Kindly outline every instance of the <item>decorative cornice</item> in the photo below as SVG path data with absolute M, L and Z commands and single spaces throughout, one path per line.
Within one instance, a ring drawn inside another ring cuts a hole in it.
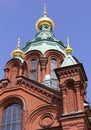
M 9 83 L 9 79 L 2 79 L 0 82 L 0 88 L 7 87 L 8 83 Z
M 42 84 L 32 80 L 24 76 L 18 76 L 17 79 L 17 83 L 15 84 L 10 83 L 8 79 L 5 79 L 1 80 L 0 85 L 1 91 L 0 95 L 1 94 L 12 91 L 22 89 L 22 90 L 26 90 L 29 94 L 31 91 L 33 95 L 34 92 L 35 95 L 39 95 L 39 98 L 41 98 L 46 101 L 47 101 L 46 98 L 47 100 L 48 98 L 48 102 L 53 101 L 53 102 L 57 102 L 59 101 L 60 103 L 61 95 L 60 97 L 61 93 L 59 91 L 51 89 L 52 88 L 44 87 L 46 86 Z M 12 86 L 12 90 L 11 88 L 10 86 Z
M 45 100 L 47 98 L 51 100 L 55 100 L 53 101 L 56 102 L 60 101 L 61 97 L 60 95 L 61 93 L 57 91 L 47 87 L 44 87 L 46 86 L 42 84 L 28 78 L 24 76 L 18 76 L 17 79 L 17 85 L 19 85 L 26 88 L 28 90 L 35 93 L 36 94 L 41 95 L 42 98 L 45 97 Z
M 85 117 L 85 113 L 81 111 L 77 111 L 75 112 L 76 111 L 68 113 L 62 114 L 62 115 L 60 119 L 61 121 L 70 119 L 77 118 Z
M 58 79 L 66 78 L 67 77 L 71 77 L 75 75 L 79 75 L 81 79 L 81 81 L 87 81 L 87 77 L 82 64 L 80 63 L 78 64 L 77 64 L 69 66 L 59 68 L 55 69 L 55 71 L 57 75 Z
M 84 127 L 84 121 L 85 119 L 86 122 L 88 119 L 85 114 L 84 112 L 79 111 L 77 112 L 76 112 L 64 114 L 62 116 L 60 119 L 61 122 L 64 129 L 67 129 L 73 126 L 77 126 L 75 127 L 80 128 L 81 125 L 83 129 Z M 83 119 L 84 119 L 83 121 L 82 119 Z
M 56 74 L 60 76 L 61 79 L 64 78 L 68 77 L 79 74 L 79 69 L 77 68 L 72 68 L 71 70 L 71 66 L 70 68 L 66 70 L 67 69 L 60 71 L 56 71 Z

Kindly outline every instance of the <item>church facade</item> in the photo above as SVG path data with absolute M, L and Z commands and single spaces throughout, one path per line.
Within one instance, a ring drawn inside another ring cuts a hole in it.
M 67 46 L 61 41 L 56 39 L 53 32 L 54 23 L 47 15 L 46 11 L 46 7 L 44 7 L 44 12 L 43 17 L 39 19 L 36 23 L 37 34 L 36 34 L 34 39 L 27 42 L 22 50 L 20 50 L 20 40 L 18 37 L 18 42 L 17 49 L 12 52 L 12 59 L 7 62 L 4 69 L 4 79 L 0 80 L 0 130 L 91 130 L 91 112 L 89 104 L 86 100 L 87 77 L 83 65 L 76 58 L 72 56 L 72 49 L 69 44 L 69 38 L 67 38 L 67 42 L 68 46 Z

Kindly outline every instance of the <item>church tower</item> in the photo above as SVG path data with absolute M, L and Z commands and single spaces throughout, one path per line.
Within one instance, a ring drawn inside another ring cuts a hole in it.
M 91 112 L 89 104 L 86 100 L 87 77 L 83 66 L 72 54 L 72 49 L 70 45 L 69 37 L 67 37 L 67 46 L 61 41 L 56 39 L 53 31 L 54 27 L 54 21 L 47 16 L 46 6 L 44 3 L 44 8 L 43 17 L 39 18 L 36 23 L 37 34 L 35 36 L 33 40 L 29 40 L 25 45 L 21 51 L 20 44 L 20 38 L 18 38 L 18 42 L 17 49 L 12 52 L 12 57 L 6 64 L 4 70 L 5 76 L 4 74 L 4 79 L 0 80 L 0 130 L 91 130 Z

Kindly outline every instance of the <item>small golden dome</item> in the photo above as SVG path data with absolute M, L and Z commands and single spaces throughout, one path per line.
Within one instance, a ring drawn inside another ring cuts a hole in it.
M 70 46 L 69 39 L 69 37 L 67 37 L 67 43 L 68 45 L 66 49 L 65 48 L 65 52 L 68 54 L 69 52 L 71 54 L 73 50 L 72 49 Z
M 17 49 L 12 52 L 11 55 L 13 57 L 22 57 L 20 58 L 24 59 L 24 53 L 21 49 L 20 51 L 20 38 L 18 38 L 18 42 Z
M 49 17 L 45 16 L 47 15 L 46 8 L 46 3 L 44 3 L 44 10 L 43 17 L 38 19 L 38 21 L 36 23 L 36 29 L 38 29 L 41 25 L 45 24 L 49 25 L 52 29 L 54 28 L 54 24 L 53 19 L 52 21 Z

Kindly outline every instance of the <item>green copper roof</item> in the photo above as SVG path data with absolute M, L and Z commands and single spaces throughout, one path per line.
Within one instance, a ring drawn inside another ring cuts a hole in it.
M 61 66 L 62 67 L 68 66 L 72 65 L 77 64 L 76 60 L 73 58 L 71 54 L 68 54 L 65 58 Z
M 46 25 L 41 25 L 41 26 L 38 31 L 35 37 L 32 41 L 28 41 L 23 49 L 24 53 L 26 53 L 33 50 L 37 50 L 41 52 L 43 55 L 46 51 L 51 50 L 55 50 L 59 51 L 65 55 L 64 49 L 65 51 L 66 47 L 61 41 L 55 39 L 55 37 L 52 30 L 51 30 L 50 26 Z
M 39 41 L 36 42 L 32 43 L 30 42 L 32 41 L 28 42 L 28 44 L 29 45 L 25 46 L 25 48 L 23 48 L 24 53 L 26 53 L 33 50 L 37 50 L 41 52 L 43 55 L 46 51 L 51 50 L 57 50 L 61 52 L 65 55 L 65 51 L 64 53 L 65 47 L 58 43 L 59 42 L 52 41 L 43 40 Z

